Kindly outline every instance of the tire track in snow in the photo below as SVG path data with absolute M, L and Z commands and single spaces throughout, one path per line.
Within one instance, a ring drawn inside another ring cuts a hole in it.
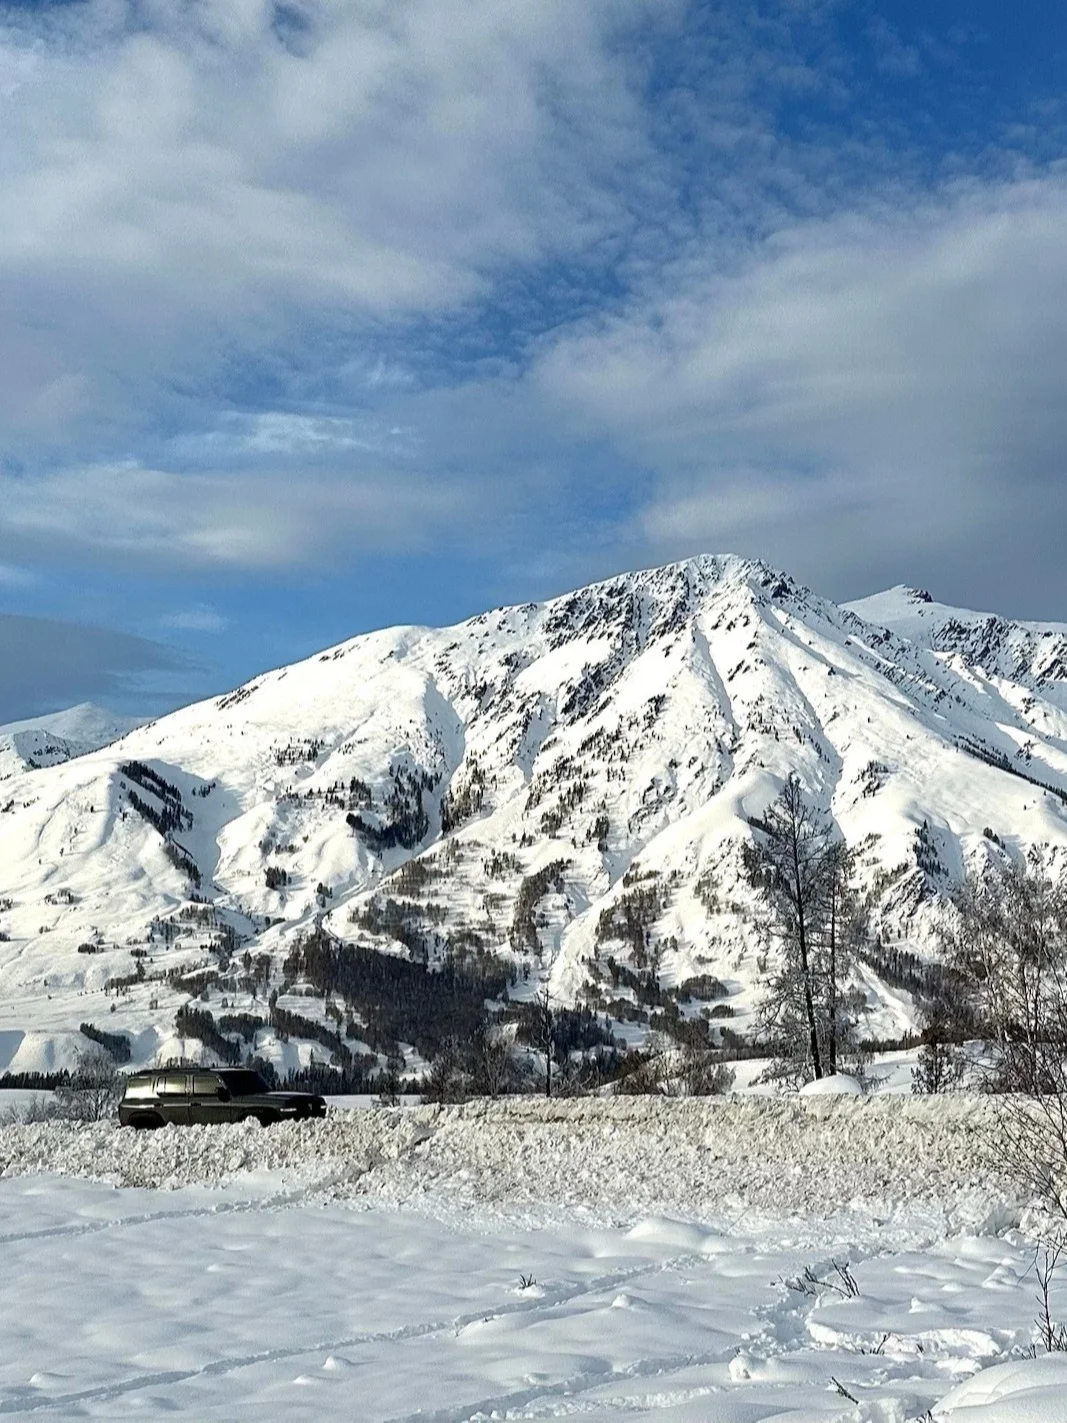
M 41 1239 L 85 1236 L 107 1231 L 172 1221 L 183 1221 L 220 1216 L 284 1210 L 302 1204 L 317 1193 L 344 1182 L 350 1182 L 372 1169 L 368 1163 L 308 1182 L 297 1188 L 257 1200 L 229 1202 L 225 1201 L 206 1206 L 170 1211 L 153 1212 L 44 1228 L 38 1230 L 0 1235 L 0 1246 Z
M 362 1346 L 407 1342 L 462 1329 L 489 1319 L 539 1314 L 596 1294 L 610 1291 L 649 1274 L 690 1266 L 708 1257 L 691 1253 L 606 1274 L 581 1283 L 549 1291 L 532 1301 L 517 1301 L 488 1311 L 484 1309 L 443 1320 L 429 1321 L 385 1331 L 359 1333 L 341 1338 L 223 1357 L 198 1368 L 150 1372 L 72 1392 L 35 1399 L 21 1391 L 18 1396 L 0 1400 L 0 1415 L 32 1415 L 94 1402 L 109 1402 L 147 1388 L 156 1388 L 224 1376 L 256 1365 L 285 1362 L 321 1353 L 331 1354 Z M 427 1423 L 434 1419 L 467 1418 L 474 1409 L 474 1405 L 438 1414 L 419 1413 L 411 1416 Z M 180 1217 L 176 1211 L 169 1218 Z
M 584 1370 L 550 1383 L 539 1384 L 432 1412 L 423 1410 L 390 1418 L 386 1423 L 466 1423 L 471 1417 L 515 1417 L 514 1409 L 526 1408 L 559 1394 L 566 1395 L 572 1406 L 568 1411 L 584 1411 L 573 1406 L 574 1396 L 601 1387 L 606 1383 L 665 1376 L 692 1368 L 725 1363 L 737 1353 L 736 1341 L 718 1350 L 640 1359 L 622 1368 L 607 1366 L 602 1369 Z M 601 1410 L 605 1405 L 598 1400 L 596 1407 Z M 701 1394 L 713 1390 L 701 1389 Z

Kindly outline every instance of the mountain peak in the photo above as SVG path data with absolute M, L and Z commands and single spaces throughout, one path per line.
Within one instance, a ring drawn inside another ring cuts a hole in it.
M 712 554 L 708 553 L 644 569 L 623 572 L 552 598 L 543 607 L 554 611 L 567 606 L 588 606 L 602 600 L 613 602 L 629 594 L 639 594 L 649 598 L 677 603 L 680 596 L 686 596 L 693 606 L 702 599 L 724 588 L 747 586 L 767 592 L 773 598 L 814 597 L 811 591 L 797 582 L 788 574 L 760 560 L 734 554 Z
M 0 726 L 0 780 L 21 772 L 59 763 L 89 753 L 117 740 L 135 727 L 143 724 L 143 719 L 117 715 L 89 701 L 60 711 Z

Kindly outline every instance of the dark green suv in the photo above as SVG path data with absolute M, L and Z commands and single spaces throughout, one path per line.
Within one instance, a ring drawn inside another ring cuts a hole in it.
M 257 1071 L 249 1069 L 215 1069 L 181 1069 L 141 1071 L 128 1075 L 118 1111 L 120 1125 L 144 1128 L 160 1127 L 166 1124 L 210 1124 L 255 1119 L 265 1126 L 281 1121 L 325 1116 L 326 1102 L 321 1096 L 298 1092 L 272 1091 Z

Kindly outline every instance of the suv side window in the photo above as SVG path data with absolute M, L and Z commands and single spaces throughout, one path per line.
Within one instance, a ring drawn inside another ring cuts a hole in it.
M 157 1078 L 157 1089 L 160 1095 L 170 1096 L 183 1095 L 188 1095 L 188 1078 L 184 1075 L 169 1075 Z
M 198 1075 L 193 1078 L 193 1096 L 216 1096 L 220 1083 L 216 1076 Z
M 130 1079 L 126 1084 L 124 1096 L 127 1100 L 150 1099 L 154 1097 L 154 1084 L 151 1078 Z

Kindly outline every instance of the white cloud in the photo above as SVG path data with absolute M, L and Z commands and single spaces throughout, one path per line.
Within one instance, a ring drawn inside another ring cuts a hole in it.
M 0 588 L 19 588 L 32 585 L 35 581 L 34 575 L 27 570 L 12 564 L 0 562 Z
M 343 0 L 288 7 L 307 21 L 283 20 L 269 0 L 85 0 L 84 4 L 6 10 L 0 41 L 0 414 L 19 475 L 0 473 L 0 554 L 9 559 L 63 551 L 165 567 L 298 568 L 371 550 L 474 546 L 489 557 L 574 562 L 574 571 L 730 546 L 762 553 L 838 589 L 928 572 L 928 561 L 1028 567 L 1054 589 L 1066 509 L 1063 491 L 1067 179 L 1056 172 L 917 195 L 906 179 L 911 161 L 849 97 L 850 69 L 821 0 L 765 8 L 692 6 L 677 0 Z M 874 22 L 875 59 L 900 75 L 936 69 L 937 56 Z M 778 120 L 821 95 L 833 99 L 820 132 Z M 675 44 L 663 78 L 647 35 Z
M 648 558 L 706 547 L 740 547 L 764 553 L 818 581 L 877 581 L 884 570 L 941 564 L 953 579 L 980 561 L 986 577 L 1008 577 L 1013 561 L 1019 586 L 1041 577 L 1055 590 L 1062 529 L 1067 526 L 1067 283 L 1067 177 L 1056 173 L 995 186 L 971 184 L 899 210 L 860 211 L 795 228 L 758 247 L 739 271 L 723 276 L 714 252 L 662 272 L 620 316 L 592 322 L 545 346 L 535 375 L 540 393 L 563 410 L 573 433 L 602 431 L 626 457 L 652 471 L 640 510 L 618 538 Z
M 1061 612 L 1059 531 L 1067 525 L 1067 409 L 1059 396 L 1067 381 L 1067 179 L 1050 174 L 995 186 L 966 185 L 907 207 L 860 210 L 782 231 L 724 273 L 714 239 L 648 277 L 638 295 L 618 312 L 559 328 L 545 339 L 528 374 L 475 378 L 462 387 L 425 391 L 397 386 L 374 418 L 281 412 L 222 416 L 214 432 L 173 443 L 192 470 L 133 462 L 72 466 L 31 480 L 0 476 L 0 535 L 12 550 L 53 546 L 184 566 L 247 569 L 336 564 L 367 551 L 463 548 L 536 566 L 547 548 L 562 580 L 706 549 L 736 549 L 766 556 L 831 592 L 852 593 L 904 577 L 993 592 L 1010 606 L 1028 584 L 1034 611 Z
M 220 0 L 196 7 L 89 0 L 48 12 L 14 12 L 0 31 L 0 295 L 7 313 L 0 345 L 0 412 L 14 429 L 53 439 L 81 417 L 134 419 L 146 391 L 177 380 L 185 389 L 210 377 L 230 350 L 288 340 L 318 320 L 343 313 L 371 322 L 445 311 L 481 292 L 500 265 L 572 253 L 618 227 L 625 206 L 606 177 L 642 148 L 644 119 L 614 36 L 657 7 L 652 0 L 543 0 L 527 7 L 504 0 L 394 0 L 307 6 L 308 23 L 297 47 L 281 41 L 270 0 Z
M 218 427 L 201 435 L 189 435 L 173 442 L 172 448 L 184 456 L 207 459 L 290 456 L 324 458 L 356 452 L 372 455 L 401 455 L 413 453 L 417 443 L 412 431 L 375 419 L 302 414 L 284 411 L 264 411 L 253 414 L 227 416 L 220 421 Z
M 178 473 L 129 463 L 66 469 L 30 481 L 0 476 L 0 534 L 22 546 L 55 553 L 104 555 L 137 565 L 253 570 L 299 566 L 321 560 L 332 561 L 348 548 L 410 552 L 427 546 L 441 531 L 460 529 L 477 514 L 478 493 L 420 475 L 401 476 L 377 471 L 367 478 L 249 472 Z

